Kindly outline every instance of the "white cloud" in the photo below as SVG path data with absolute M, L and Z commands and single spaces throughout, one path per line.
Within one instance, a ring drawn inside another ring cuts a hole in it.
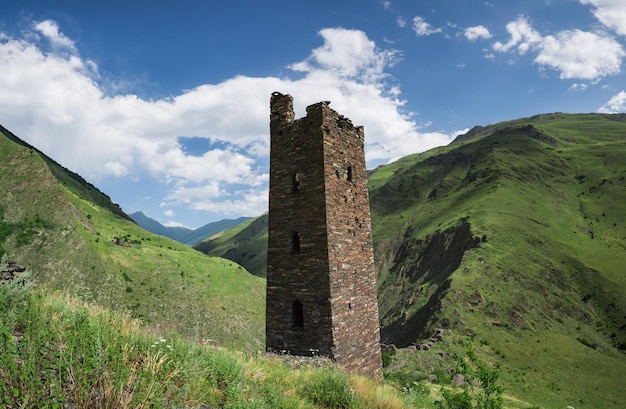
M 501 52 L 506 52 L 516 46 L 519 54 L 525 54 L 531 47 L 540 43 L 542 39 L 541 35 L 533 29 L 530 23 L 526 17 L 520 16 L 516 20 L 509 22 L 506 26 L 506 28 L 511 37 L 507 43 L 495 42 L 493 45 L 493 50 Z
M 464 36 L 469 40 L 473 41 L 479 39 L 488 39 L 492 37 L 492 35 L 487 28 L 481 25 L 469 27 L 464 30 Z
M 580 0 L 580 4 L 589 4 L 595 6 L 593 10 L 593 14 L 601 23 L 617 32 L 618 34 L 626 36 L 626 2 L 622 0 Z
M 543 36 L 534 29 L 526 17 L 521 16 L 517 19 L 508 23 L 506 27 L 511 37 L 509 41 L 504 43 L 498 41 L 493 44 L 493 49 L 498 52 L 507 52 L 515 48 L 521 56 L 529 51 L 538 53 L 533 61 L 543 68 L 549 68 L 559 71 L 560 79 L 578 79 L 597 80 L 610 75 L 615 75 L 621 72 L 621 65 L 622 59 L 626 54 L 620 44 L 613 38 L 602 32 L 597 33 L 578 30 L 565 30 L 552 35 Z
M 417 36 L 427 36 L 438 33 L 442 32 L 442 28 L 435 28 L 430 25 L 423 17 L 417 16 L 412 19 L 413 25 L 412 27 L 415 32 Z
M 69 49 L 67 50 L 74 52 L 76 51 L 75 46 L 73 41 L 61 33 L 59 32 L 59 28 L 56 22 L 51 20 L 45 20 L 34 25 L 34 29 L 39 32 L 47 38 L 50 42 L 53 47 Z
M 581 83 L 575 83 L 570 86 L 569 90 L 574 91 L 583 91 L 588 87 L 587 84 Z
M 31 32 L 18 39 L 0 32 L 0 111 L 3 125 L 65 166 L 94 182 L 117 177 L 165 182 L 168 191 L 156 199 L 169 208 L 178 206 L 237 214 L 258 215 L 267 209 L 267 174 L 269 99 L 272 91 L 293 94 L 297 117 L 304 115 L 304 106 L 329 99 L 334 109 L 350 118 L 356 124 L 365 126 L 367 160 L 378 163 L 448 143 L 452 137 L 443 133 L 422 133 L 410 114 L 404 111 L 399 89 L 385 71 L 401 57 L 398 51 L 380 49 L 362 31 L 331 28 L 321 30 L 322 45 L 312 51 L 308 58 L 290 67 L 302 74 L 298 79 L 268 77 L 260 78 L 237 76 L 216 84 L 204 84 L 171 97 L 147 100 L 132 94 L 109 95 L 103 90 L 112 89 L 97 76 L 97 65 L 78 54 L 72 41 L 63 35 L 54 21 L 33 24 Z M 181 136 L 205 138 L 210 142 L 210 150 L 200 155 L 188 155 L 178 141 Z M 42 51 L 51 44 L 52 52 Z
M 626 112 L 626 91 L 621 91 L 612 97 L 607 103 L 598 109 L 598 112 L 603 113 L 619 113 Z
M 109 161 L 104 164 L 104 168 L 106 172 L 107 173 L 114 176 L 124 176 L 128 174 L 128 170 L 127 169 L 124 165 L 117 161 Z
M 165 227 L 182 228 L 183 228 L 192 229 L 182 223 L 170 220 L 164 224 Z
M 406 27 L 407 23 L 407 21 L 402 17 L 398 17 L 396 21 L 397 21 L 398 26 L 402 28 Z
M 559 71 L 561 79 L 575 78 L 584 79 L 593 79 L 618 74 L 621 68 L 621 60 L 626 54 L 619 43 L 612 38 L 589 32 L 575 31 L 563 31 L 554 36 L 550 35 L 543 38 L 539 53 L 534 61 Z
M 373 41 L 369 40 L 364 32 L 357 30 L 351 30 L 340 28 L 325 28 L 319 33 L 324 40 L 324 45 L 313 50 L 308 59 L 290 66 L 292 70 L 310 73 L 324 73 L 341 78 L 374 83 L 381 80 L 385 75 L 384 69 L 394 64 L 398 58 L 398 52 L 393 50 L 386 51 L 378 49 Z
M 169 209 L 167 210 L 163 213 L 166 217 L 172 217 L 176 214 L 170 209 Z

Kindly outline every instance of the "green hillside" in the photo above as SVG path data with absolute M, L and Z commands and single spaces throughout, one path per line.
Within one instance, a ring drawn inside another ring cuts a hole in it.
M 428 338 L 438 326 L 479 340 L 483 354 L 503 362 L 503 376 L 514 396 L 549 407 L 623 407 L 626 395 L 615 381 L 626 374 L 626 207 L 626 115 L 580 115 L 550 114 L 475 129 L 448 146 L 403 159 L 397 163 L 377 168 L 369 178 L 374 238 L 379 279 L 379 296 L 382 340 L 402 347 Z
M 28 145 L 16 142 L 16 137 L 3 129 L 0 140 L 0 251 L 6 252 L 7 258 L 27 267 L 32 272 L 38 286 L 50 292 L 62 292 L 108 308 L 128 311 L 158 332 L 175 330 L 193 339 L 211 339 L 223 345 L 246 350 L 262 349 L 264 333 L 264 281 L 247 273 L 243 268 L 227 260 L 206 256 L 173 240 L 158 236 L 141 229 L 104 195 L 76 175 L 63 173 L 62 168 Z
M 194 246 L 195 249 L 208 255 L 223 257 L 239 264 L 252 274 L 261 277 L 265 277 L 267 270 L 267 235 L 268 217 L 267 213 L 254 219 L 244 222 Z

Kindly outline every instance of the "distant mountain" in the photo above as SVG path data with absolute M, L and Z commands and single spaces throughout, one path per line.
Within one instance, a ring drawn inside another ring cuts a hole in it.
M 129 216 L 141 227 L 150 232 L 173 239 L 180 242 L 182 237 L 183 237 L 193 230 L 183 227 L 166 227 L 154 219 L 147 216 L 139 210 L 138 212 L 130 213 Z
M 246 272 L 241 266 L 226 259 L 206 256 L 169 238 L 153 234 L 140 227 L 105 195 L 78 175 L 67 170 L 4 128 L 0 127 L 0 256 L 6 254 L 7 259 L 28 268 L 34 279 L 36 289 L 45 292 L 57 292 L 78 298 L 90 304 L 130 314 L 152 328 L 156 335 L 175 330 L 194 340 L 203 338 L 224 346 L 251 351 L 263 348 L 264 328 L 265 281 Z
M 184 227 L 173 227 L 165 226 L 139 211 L 128 215 L 140 226 L 155 234 L 167 237 L 189 246 L 193 246 L 208 238 L 210 238 L 219 233 L 225 230 L 242 223 L 250 219 L 249 217 L 242 217 L 235 219 L 225 219 L 207 224 L 197 229 L 191 229 Z
M 260 277 L 265 277 L 267 269 L 267 237 L 268 215 L 266 213 L 256 218 L 244 222 L 225 231 L 221 234 L 208 240 L 199 243 L 194 246 L 195 249 L 209 255 L 221 257 L 231 260 L 241 265 L 249 271 L 250 273 Z

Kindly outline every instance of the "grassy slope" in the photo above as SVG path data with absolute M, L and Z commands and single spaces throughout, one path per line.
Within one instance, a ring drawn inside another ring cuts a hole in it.
M 114 313 L 95 305 L 87 305 L 67 296 L 46 295 L 36 290 L 32 294 L 25 283 L 17 281 L 8 285 L 0 284 L 0 402 L 3 407 L 141 408 L 146 407 L 198 408 L 203 407 L 288 409 L 341 408 L 376 408 L 399 409 L 413 407 L 416 401 L 432 408 L 433 403 L 426 388 L 403 394 L 395 388 L 360 377 L 349 376 L 330 367 L 315 368 L 300 362 L 298 370 L 290 369 L 281 357 L 231 352 L 213 344 L 185 340 L 175 334 L 156 335 L 142 328 L 126 314 Z
M 267 213 L 256 218 L 247 221 L 224 231 L 217 236 L 213 237 L 194 246 L 195 249 L 209 255 L 223 257 L 233 261 L 243 266 L 251 273 L 257 276 L 266 277 L 267 255 Z
M 381 289 L 381 318 L 391 342 L 420 329 L 423 340 L 436 325 L 448 326 L 460 334 L 477 334 L 485 354 L 504 362 L 503 376 L 515 395 L 548 407 L 622 407 L 626 396 L 614 381 L 626 375 L 626 359 L 614 346 L 624 347 L 626 316 L 626 277 L 622 267 L 626 261 L 626 181 L 626 123 L 623 116 L 577 115 L 554 114 L 480 129 L 451 145 L 376 170 L 370 179 L 373 225 Z M 436 265 L 427 257 L 415 257 L 413 250 L 422 250 L 439 239 L 444 244 L 437 249 L 446 261 L 460 256 L 458 265 L 444 277 L 431 274 Z M 462 219 L 471 224 L 471 239 L 479 238 L 480 246 L 455 253 L 453 248 Z M 538 132 L 533 139 L 522 126 L 532 123 Z
M 154 235 L 143 230 L 134 223 L 86 199 L 84 195 L 59 182 L 43 159 L 35 150 L 21 146 L 0 134 L 0 191 L 5 192 L 0 199 L 4 215 L 2 223 L 17 225 L 40 218 L 46 221 L 46 226 L 35 226 L 34 233 L 26 243 L 21 242 L 17 233 L 8 236 L 4 245 L 9 258 L 29 267 L 40 287 L 53 291 L 62 291 L 108 308 L 127 309 L 150 325 L 159 325 L 158 330 L 178 330 L 188 337 L 212 339 L 223 345 L 250 350 L 263 348 L 264 314 L 264 281 L 247 273 L 243 268 L 227 260 L 206 256 L 172 240 Z M 114 244 L 115 237 L 123 237 L 126 245 L 118 246 Z

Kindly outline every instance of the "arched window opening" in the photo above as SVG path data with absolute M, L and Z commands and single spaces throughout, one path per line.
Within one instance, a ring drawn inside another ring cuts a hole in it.
M 297 232 L 293 232 L 292 237 L 292 252 L 295 253 L 300 253 L 301 248 L 300 245 L 300 234 Z
M 304 321 L 303 306 L 301 302 L 297 300 L 294 300 L 292 308 L 292 329 L 300 329 L 300 330 L 304 329 Z
M 294 193 L 299 192 L 301 188 L 300 183 L 300 176 L 299 172 L 295 172 L 293 176 L 292 183 L 292 190 Z

